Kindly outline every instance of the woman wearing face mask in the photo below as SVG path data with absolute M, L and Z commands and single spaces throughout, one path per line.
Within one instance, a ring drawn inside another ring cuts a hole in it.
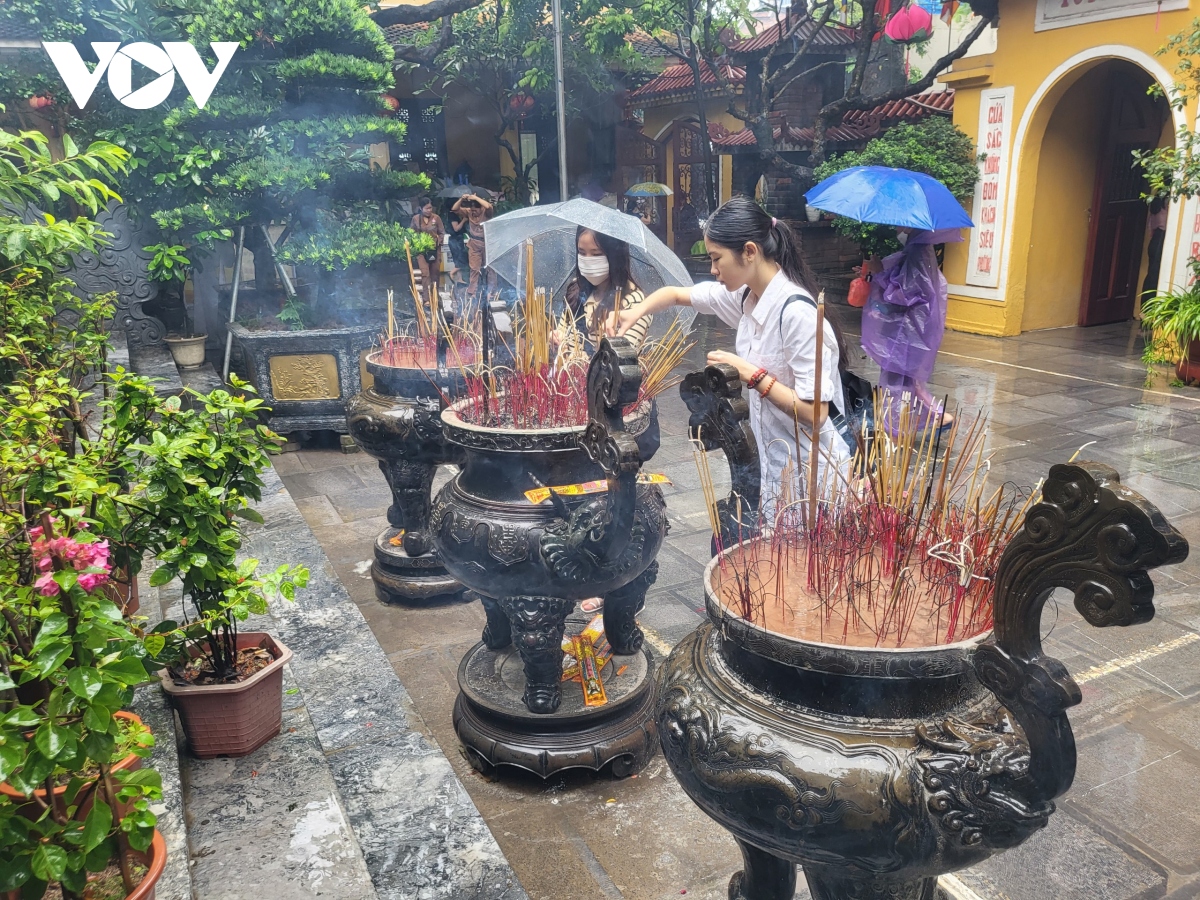
M 626 309 L 642 301 L 643 296 L 632 277 L 628 245 L 622 241 L 580 226 L 577 232 L 577 269 L 566 285 L 566 307 L 553 337 L 560 346 L 559 359 L 584 360 L 594 351 L 594 339 L 598 329 L 613 311 L 619 287 L 621 298 L 621 308 Z M 651 320 L 646 319 L 636 324 L 626 336 L 639 348 L 644 339 Z
M 948 295 L 947 282 L 937 263 L 935 244 L 962 240 L 958 229 L 932 231 L 902 228 L 897 231 L 903 249 L 879 261 L 872 256 L 867 268 L 874 273 L 862 321 L 862 345 L 865 352 L 881 367 L 879 386 L 885 393 L 885 425 L 894 431 L 901 403 L 911 403 L 918 415 L 921 426 L 948 427 L 953 421 L 926 387 L 944 334 Z
M 846 410 L 839 373 L 844 357 L 839 329 L 827 316 L 824 325 L 821 384 L 818 392 L 815 382 L 815 340 L 816 332 L 815 281 L 801 258 L 795 236 L 786 224 L 777 221 L 748 198 L 734 198 L 720 207 L 706 222 L 704 238 L 715 280 L 690 287 L 665 287 L 650 294 L 643 302 L 623 311 L 609 326 L 609 333 L 626 334 L 644 317 L 674 305 L 691 305 L 697 312 L 713 314 L 737 330 L 735 353 L 715 349 L 708 354 L 708 364 L 731 364 L 748 387 L 750 423 L 757 441 L 761 473 L 762 521 L 767 524 L 774 512 L 774 499 L 780 492 L 783 469 L 789 462 L 806 464 L 811 457 L 810 430 L 818 421 L 820 439 L 818 484 L 835 485 L 839 476 L 827 470 L 831 464 L 845 475 L 849 468 L 850 448 L 829 419 L 830 407 Z M 798 484 L 796 495 L 804 495 L 804 484 Z

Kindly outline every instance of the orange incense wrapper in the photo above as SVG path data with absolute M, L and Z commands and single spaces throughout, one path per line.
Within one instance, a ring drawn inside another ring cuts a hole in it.
M 592 644 L 586 640 L 576 636 L 573 642 L 577 658 L 580 664 L 580 674 L 584 697 L 585 706 L 600 706 L 608 703 Z
M 528 501 L 537 504 L 545 501 L 550 498 L 551 491 L 562 496 L 576 496 L 607 491 L 609 486 L 607 480 L 597 480 L 584 483 L 546 488 L 537 488 L 524 492 Z M 638 473 L 636 480 L 641 484 L 672 484 L 666 475 L 657 473 Z

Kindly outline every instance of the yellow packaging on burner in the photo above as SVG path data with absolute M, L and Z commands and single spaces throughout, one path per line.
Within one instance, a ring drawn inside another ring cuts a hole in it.
M 552 491 L 562 496 L 578 496 L 592 493 L 605 492 L 608 488 L 607 480 L 597 480 L 584 483 L 563 486 L 535 488 L 525 492 L 526 498 L 532 503 L 537 504 L 548 500 Z M 636 480 L 640 484 L 673 484 L 666 475 L 658 473 L 638 473 Z

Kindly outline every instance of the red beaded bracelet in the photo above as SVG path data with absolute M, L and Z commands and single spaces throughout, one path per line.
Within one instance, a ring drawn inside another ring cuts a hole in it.
M 747 382 L 749 388 L 755 388 L 758 384 L 767 374 L 767 370 L 764 368 L 758 368 Z
M 777 382 L 776 376 L 770 376 L 769 382 L 765 382 L 765 386 L 758 389 L 761 396 L 765 398 Z

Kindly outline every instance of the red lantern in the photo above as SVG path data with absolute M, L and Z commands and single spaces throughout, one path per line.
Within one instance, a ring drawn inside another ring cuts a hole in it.
M 509 104 L 510 111 L 519 119 L 524 119 L 533 111 L 535 104 L 535 100 L 533 96 L 524 91 L 520 91 L 515 93 L 510 97 Z
M 931 37 L 933 28 L 932 24 L 933 20 L 931 14 L 920 6 L 910 3 L 896 12 L 887 23 L 884 29 L 885 36 L 891 41 L 895 43 L 905 44 L 923 41 Z
M 51 106 L 53 102 L 52 98 L 42 95 L 35 95 L 28 98 L 28 103 L 31 108 L 35 110 L 39 110 Z
M 395 115 L 398 111 L 400 107 L 400 102 L 396 97 L 384 94 L 382 100 L 387 109 L 381 114 L 391 116 Z

